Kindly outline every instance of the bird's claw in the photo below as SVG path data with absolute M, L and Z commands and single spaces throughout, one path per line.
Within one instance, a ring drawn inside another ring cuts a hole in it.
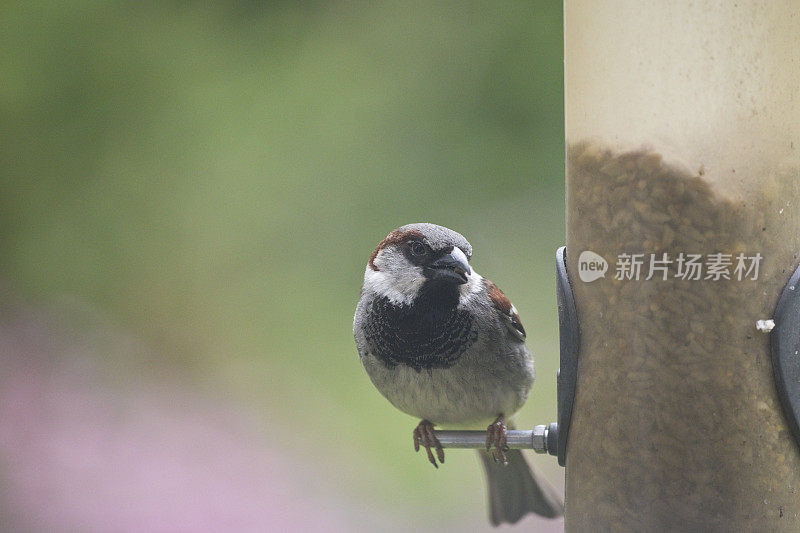
M 508 464 L 507 458 L 505 452 L 509 450 L 506 434 L 507 428 L 504 416 L 500 414 L 494 422 L 487 427 L 486 449 L 492 456 L 495 462 L 501 462 L 505 465 Z
M 443 447 L 435 434 L 433 424 L 426 420 L 422 420 L 413 431 L 414 448 L 417 453 L 422 445 L 426 450 L 428 459 L 434 467 L 439 468 L 436 459 L 437 457 L 440 464 L 445 462 Z M 436 448 L 436 457 L 434 457 L 431 447 Z

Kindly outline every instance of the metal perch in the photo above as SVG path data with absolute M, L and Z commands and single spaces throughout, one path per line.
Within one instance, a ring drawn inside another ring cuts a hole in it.
M 508 430 L 506 436 L 508 448 L 513 449 L 532 449 L 538 453 L 548 453 L 555 456 L 557 452 L 558 426 L 554 422 L 548 426 L 542 425 L 535 426 L 533 430 Z M 443 448 L 481 449 L 486 447 L 486 431 L 452 430 L 436 430 L 435 434 Z

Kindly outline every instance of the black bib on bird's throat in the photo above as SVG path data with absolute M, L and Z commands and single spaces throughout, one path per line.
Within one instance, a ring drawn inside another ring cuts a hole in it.
M 393 304 L 387 297 L 376 298 L 369 309 L 365 326 L 365 336 L 371 352 L 389 368 L 399 365 L 410 366 L 416 370 L 451 367 L 458 359 L 477 339 L 477 332 L 470 312 L 457 308 L 459 297 L 459 286 L 448 283 L 428 281 L 421 287 L 417 296 L 410 305 Z

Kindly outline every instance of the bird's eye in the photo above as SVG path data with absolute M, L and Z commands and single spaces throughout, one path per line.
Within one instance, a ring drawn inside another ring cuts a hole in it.
M 418 256 L 422 256 L 427 253 L 427 249 L 425 245 L 419 241 L 413 241 L 410 246 L 410 249 L 413 255 Z

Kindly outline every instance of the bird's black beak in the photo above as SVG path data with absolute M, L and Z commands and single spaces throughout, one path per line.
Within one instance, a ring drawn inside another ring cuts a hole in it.
M 432 279 L 447 281 L 452 283 L 463 284 L 467 282 L 467 276 L 471 274 L 471 269 L 468 263 L 468 259 L 462 250 L 455 246 L 451 252 L 440 257 L 428 265 L 428 270 Z

